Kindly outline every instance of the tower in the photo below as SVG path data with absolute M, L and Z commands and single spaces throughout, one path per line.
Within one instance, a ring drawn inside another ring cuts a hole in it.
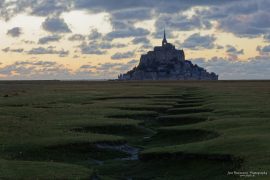
M 162 43 L 162 46 L 165 46 L 167 44 L 166 35 L 165 28 L 164 30 L 164 35 Z

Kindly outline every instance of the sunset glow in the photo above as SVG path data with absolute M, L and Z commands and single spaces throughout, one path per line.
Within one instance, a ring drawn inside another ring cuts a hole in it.
M 23 1 L 0 1 L 1 7 L 0 34 L 1 38 L 0 45 L 0 79 L 111 79 L 116 78 L 118 74 L 134 67 L 140 59 L 140 55 L 150 50 L 161 43 L 163 29 L 167 28 L 168 40 L 179 49 L 184 49 L 187 58 L 200 65 L 219 74 L 221 79 L 232 79 L 232 77 L 243 79 L 266 79 L 270 78 L 269 64 L 270 40 L 269 30 L 270 26 L 269 18 L 270 14 L 267 8 L 268 1 L 262 0 L 255 0 L 223 1 L 213 4 L 211 0 L 204 3 L 197 3 L 197 1 L 153 1 L 153 7 L 141 0 L 136 3 L 126 1 L 122 3 L 118 1 L 88 1 L 84 0 L 76 1 L 51 1 L 25 0 Z M 243 75 L 238 76 L 237 70 Z M 41 65 L 49 62 L 50 65 Z M 245 68 L 239 69 L 243 64 Z

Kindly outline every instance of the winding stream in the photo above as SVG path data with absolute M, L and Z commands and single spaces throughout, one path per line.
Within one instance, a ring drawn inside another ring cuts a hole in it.
M 96 144 L 97 147 L 101 149 L 107 149 L 116 150 L 122 152 L 123 152 L 129 155 L 128 157 L 122 158 L 118 158 L 121 160 L 138 160 L 139 148 L 136 148 L 131 146 L 127 144 L 117 145 L 112 145 L 104 143 L 102 144 Z

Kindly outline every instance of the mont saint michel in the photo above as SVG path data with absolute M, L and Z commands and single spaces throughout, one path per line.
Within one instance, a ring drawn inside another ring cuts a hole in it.
M 173 44 L 167 42 L 165 29 L 164 31 L 164 37 L 162 41 L 162 46 L 154 47 L 154 50 L 147 52 L 147 54 L 142 55 L 140 59 L 139 65 L 131 70 L 124 74 L 120 74 L 118 77 L 119 80 L 218 80 L 218 75 L 212 72 L 212 73 L 207 72 L 204 68 L 200 67 L 197 65 L 192 64 L 192 62 L 185 59 L 185 54 L 183 50 L 177 50 Z

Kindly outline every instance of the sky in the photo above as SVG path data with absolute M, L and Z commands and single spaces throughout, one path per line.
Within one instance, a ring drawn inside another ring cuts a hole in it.
M 0 0 L 0 80 L 71 79 L 75 80 L 106 79 L 115 79 L 118 74 L 126 72 L 138 64 L 141 55 L 151 50 L 156 46 L 160 46 L 162 41 L 164 28 L 166 28 L 168 42 L 185 51 L 186 59 L 205 68 L 209 71 L 219 74 L 219 78 L 224 80 L 231 79 L 270 79 L 270 0 L 264 0 L 163 0 Z

